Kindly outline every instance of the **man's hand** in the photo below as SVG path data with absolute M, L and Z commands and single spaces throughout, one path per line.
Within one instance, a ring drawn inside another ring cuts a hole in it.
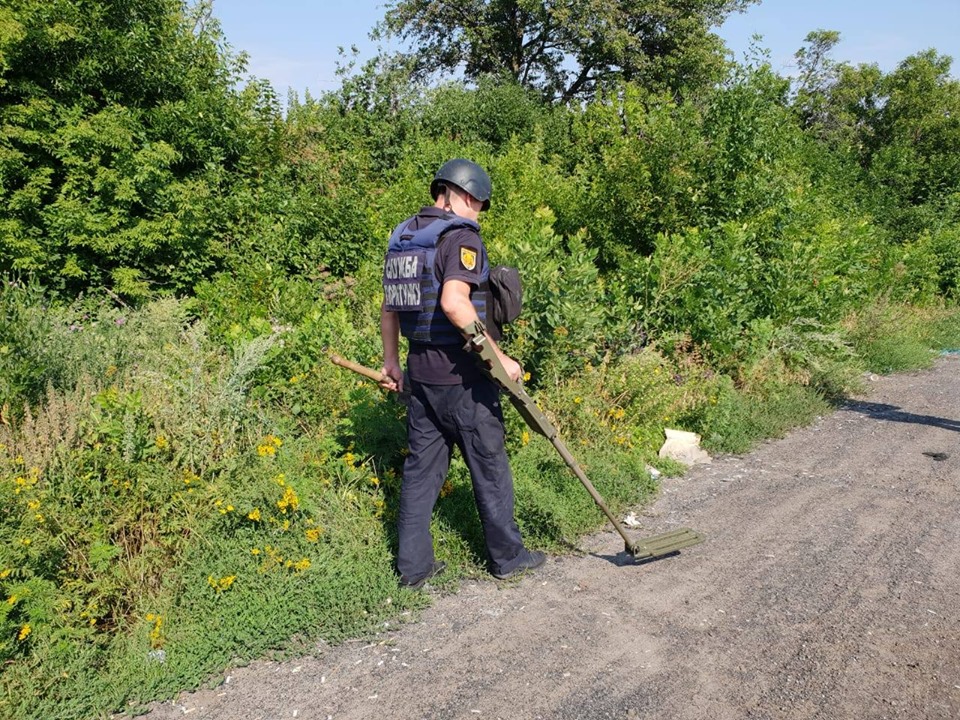
M 510 379 L 516 383 L 520 383 L 523 373 L 522 368 L 519 363 L 514 360 L 503 353 L 497 348 L 498 355 L 505 370 Z
M 399 320 L 397 314 L 386 309 L 385 305 L 381 303 L 381 333 L 384 355 L 384 363 L 381 369 L 381 375 L 380 386 L 390 391 L 403 392 L 403 373 L 400 366 L 398 350 L 399 344 Z
M 403 391 L 403 373 L 398 361 L 385 361 L 381 370 L 382 378 L 379 384 L 382 388 L 399 393 Z

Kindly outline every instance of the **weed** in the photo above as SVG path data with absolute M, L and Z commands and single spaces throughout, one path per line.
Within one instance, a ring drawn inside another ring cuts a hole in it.
M 945 333 L 937 339 L 931 320 L 938 314 L 931 309 L 923 309 L 881 301 L 850 316 L 845 322 L 845 328 L 857 353 L 868 370 L 878 373 L 888 373 L 930 367 L 935 357 L 933 347 L 937 340 L 947 340 L 950 336 L 951 314 L 941 315 Z

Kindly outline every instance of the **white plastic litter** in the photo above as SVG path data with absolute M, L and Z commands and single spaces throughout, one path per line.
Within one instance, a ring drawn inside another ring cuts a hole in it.
M 670 458 L 687 465 L 693 465 L 703 463 L 711 463 L 712 459 L 707 452 L 698 447 L 701 439 L 698 434 L 691 432 L 665 428 L 666 439 L 658 454 L 660 458 Z

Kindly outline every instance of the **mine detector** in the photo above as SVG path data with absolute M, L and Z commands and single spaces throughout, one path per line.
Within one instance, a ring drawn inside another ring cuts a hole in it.
M 702 535 L 686 527 L 639 539 L 631 539 L 620 522 L 609 509 L 601 496 L 560 438 L 556 428 L 525 390 L 520 382 L 513 381 L 508 375 L 489 339 L 482 323 L 474 322 L 464 330 L 469 337 L 467 349 L 477 353 L 487 374 L 501 386 L 520 415 L 531 429 L 546 438 L 554 447 L 625 542 L 625 551 L 639 561 L 645 562 L 677 553 L 681 549 L 701 543 L 704 539 Z M 378 382 L 385 378 L 380 372 L 332 354 L 331 362 Z

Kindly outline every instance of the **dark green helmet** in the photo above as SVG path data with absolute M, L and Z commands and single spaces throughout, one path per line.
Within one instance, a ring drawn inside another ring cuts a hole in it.
M 437 172 L 430 188 L 432 197 L 436 200 L 441 192 L 441 187 L 445 185 L 453 185 L 465 191 L 475 198 L 483 203 L 482 208 L 485 212 L 489 207 L 492 190 L 492 185 L 489 175 L 477 164 L 468 160 L 459 158 L 450 160 L 443 164 Z

